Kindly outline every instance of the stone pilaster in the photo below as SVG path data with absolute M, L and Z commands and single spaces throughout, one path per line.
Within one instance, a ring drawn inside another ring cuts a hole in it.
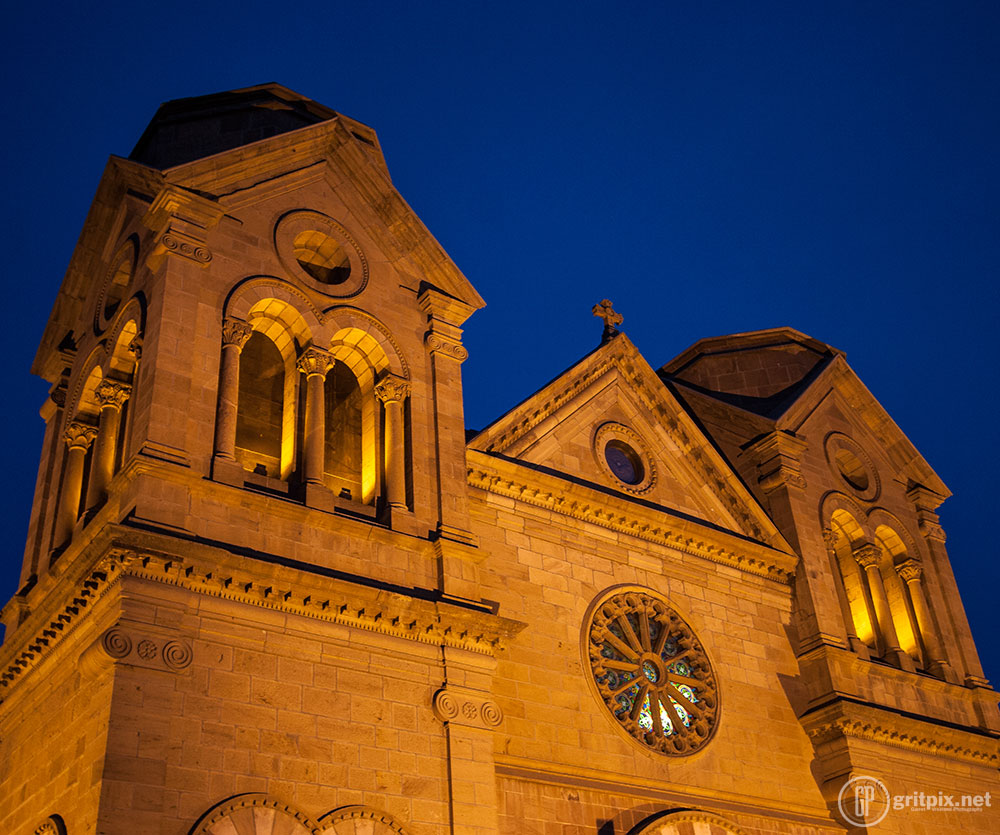
M 796 627 L 799 640 L 799 651 L 804 653 L 823 645 L 845 648 L 850 645 L 842 610 L 836 591 L 839 575 L 830 577 L 830 563 L 820 530 L 815 520 L 815 510 L 808 504 L 805 479 L 802 473 L 801 461 L 808 447 L 804 440 L 788 432 L 776 431 L 761 438 L 743 452 L 757 468 L 759 488 L 779 529 L 802 559 L 795 576 L 795 593 L 798 600 Z
M 461 364 L 469 354 L 461 343 L 461 324 L 474 312 L 472 307 L 432 288 L 424 288 L 417 301 L 428 316 L 428 329 L 425 336 L 425 345 L 429 355 L 432 373 L 432 400 L 434 415 L 434 461 L 437 485 L 438 520 L 436 545 L 440 568 L 442 590 L 446 595 L 469 599 L 478 599 L 477 569 L 474 564 L 481 558 L 474 546 L 474 538 L 470 531 Z

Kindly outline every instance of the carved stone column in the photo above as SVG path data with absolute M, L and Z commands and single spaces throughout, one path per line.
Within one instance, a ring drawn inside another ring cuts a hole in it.
M 325 376 L 333 368 L 333 360 L 330 354 L 314 347 L 304 349 L 297 362 L 297 368 L 306 375 L 306 396 L 304 452 L 304 479 L 307 484 L 322 484 L 324 475 L 326 435 L 325 424 Z
M 908 587 L 920 636 L 927 654 L 927 665 L 930 672 L 940 677 L 948 679 L 951 671 L 945 658 L 936 626 L 930 612 L 922 582 L 923 566 L 916 559 L 909 559 L 895 566 L 896 571 Z
M 900 646 L 879 566 L 882 554 L 881 548 L 873 542 L 862 542 L 853 548 L 853 556 L 864 571 L 875 611 L 878 632 L 885 650 L 884 655 L 888 660 L 895 661 L 900 667 L 913 671 L 915 667 L 914 662 Z
M 235 462 L 235 446 L 238 406 L 240 353 L 252 334 L 252 328 L 247 322 L 233 318 L 226 318 L 223 323 L 222 336 L 222 347 L 214 442 L 214 457 L 229 462 Z
M 95 392 L 96 399 L 100 405 L 100 414 L 97 438 L 91 468 L 91 475 L 87 498 L 87 508 L 90 509 L 98 505 L 105 497 L 108 486 L 114 473 L 114 466 L 119 434 L 121 410 L 131 393 L 132 387 L 128 384 L 104 379 L 98 386 Z
M 56 547 L 64 546 L 71 536 L 77 520 L 81 497 L 86 453 L 97 434 L 97 428 L 75 421 L 69 424 L 64 433 L 64 438 L 68 447 L 59 506 L 57 513 L 55 534 L 53 540 Z
M 384 449 L 387 486 L 387 501 L 392 508 L 406 509 L 406 480 L 405 439 L 403 421 L 403 402 L 410 392 L 410 383 L 403 378 L 390 374 L 385 374 L 375 387 L 376 396 L 383 403 L 385 414 Z

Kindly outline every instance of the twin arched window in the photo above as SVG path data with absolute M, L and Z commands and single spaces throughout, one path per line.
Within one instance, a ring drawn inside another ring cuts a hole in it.
M 253 331 L 242 350 L 240 360 L 235 448 L 235 457 L 245 471 L 286 481 L 302 474 L 301 455 L 296 456 L 296 440 L 304 436 L 307 393 L 306 385 L 298 385 L 299 369 L 286 373 L 286 363 L 274 342 L 261 331 Z M 343 362 L 334 360 L 324 375 L 324 432 L 322 482 L 338 496 L 364 502 L 362 487 L 362 401 L 359 381 Z
M 291 484 L 319 485 L 340 498 L 372 506 L 381 495 L 392 507 L 407 507 L 403 404 L 409 390 L 407 380 L 390 372 L 385 357 L 377 354 L 378 343 L 369 333 L 356 329 L 341 329 L 328 349 L 315 345 L 299 316 L 283 303 L 263 300 L 252 307 L 247 321 L 228 317 L 224 324 L 215 449 L 215 460 L 231 461 L 246 473 Z
M 863 647 L 867 654 L 894 662 L 901 666 L 926 670 L 937 674 L 947 666 L 936 625 L 931 614 L 923 582 L 923 565 L 907 548 L 897 531 L 885 524 L 876 525 L 870 536 L 852 514 L 842 508 L 833 510 L 826 533 L 827 542 L 840 579 L 845 624 L 850 642 L 857 649 Z

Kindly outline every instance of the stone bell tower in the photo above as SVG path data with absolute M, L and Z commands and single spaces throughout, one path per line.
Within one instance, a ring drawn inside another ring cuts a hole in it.
M 479 594 L 480 551 L 470 531 L 462 405 L 462 324 L 484 302 L 395 190 L 373 130 L 276 84 L 163 104 L 128 158 L 111 157 L 46 327 L 32 371 L 53 383 L 43 411 L 46 429 L 19 592 L 2 612 L 8 635 L 0 656 L 0 758 L 6 761 L 0 830 L 21 835 L 45 826 L 72 833 L 223 832 L 249 815 L 256 832 L 354 832 L 359 820 L 381 831 L 426 831 L 463 813 L 447 797 L 467 795 L 492 779 L 492 750 L 476 741 L 498 714 L 489 696 L 495 650 L 517 627 Z M 432 706 L 467 703 L 479 718 L 446 728 Z M 455 757 L 476 765 L 462 777 Z

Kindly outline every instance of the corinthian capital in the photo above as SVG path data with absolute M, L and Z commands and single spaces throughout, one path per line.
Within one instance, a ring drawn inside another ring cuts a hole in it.
M 95 396 L 98 402 L 102 407 L 107 406 L 114 406 L 120 409 L 130 396 L 132 389 L 131 385 L 116 381 L 104 380 L 97 387 L 95 391 Z
M 333 368 L 333 357 L 327 352 L 314 347 L 310 347 L 303 350 L 298 359 L 296 365 L 297 369 L 308 376 L 319 375 L 324 376 Z
M 912 558 L 904 561 L 896 565 L 895 569 L 903 581 L 908 583 L 914 580 L 920 580 L 923 573 L 923 568 L 920 562 Z
M 375 387 L 375 394 L 382 403 L 390 403 L 404 400 L 410 394 L 410 384 L 408 380 L 393 374 L 385 374 Z
M 829 553 L 835 553 L 836 544 L 838 537 L 837 533 L 832 528 L 828 527 L 823 529 L 822 533 L 823 539 Z
M 96 437 L 98 431 L 95 427 L 76 421 L 72 421 L 67 427 L 64 432 L 64 439 L 70 449 L 74 448 L 87 449 Z
M 223 322 L 222 335 L 222 341 L 224 346 L 235 345 L 240 351 L 249 339 L 253 331 L 251 326 L 246 322 L 242 320 L 226 317 Z
M 877 566 L 882 556 L 882 551 L 880 547 L 874 543 L 870 542 L 862 542 L 854 547 L 852 551 L 854 558 L 861 567 L 866 569 L 872 566 Z

